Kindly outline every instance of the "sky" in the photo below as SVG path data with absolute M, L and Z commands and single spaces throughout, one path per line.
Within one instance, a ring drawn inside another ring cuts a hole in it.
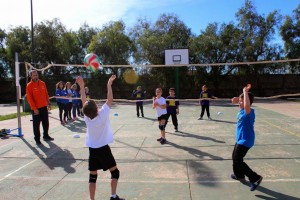
M 111 21 L 123 20 L 128 28 L 132 28 L 139 18 L 144 18 L 154 23 L 162 13 L 171 14 L 176 14 L 194 34 L 199 35 L 201 31 L 205 30 L 207 25 L 214 22 L 223 23 L 235 22 L 235 14 L 244 4 L 244 0 L 84 0 L 0 0 L 1 9 L 0 16 L 0 28 L 7 31 L 11 28 L 18 26 L 24 26 L 31 27 L 31 1 L 33 6 L 33 20 L 34 24 L 47 20 L 51 20 L 58 17 L 68 30 L 77 31 L 82 24 L 86 22 L 91 27 L 96 27 L 100 28 Z M 267 16 L 271 11 L 278 10 L 281 15 L 292 15 L 292 11 L 300 4 L 300 0 L 252 0 L 259 14 Z

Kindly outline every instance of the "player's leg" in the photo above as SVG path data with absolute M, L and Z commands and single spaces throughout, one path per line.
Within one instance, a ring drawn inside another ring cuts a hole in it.
M 201 110 L 200 119 L 202 119 L 205 111 L 205 105 L 201 105 Z
M 178 125 L 177 114 L 173 114 L 171 115 L 172 117 L 172 122 L 176 131 L 178 131 Z
M 212 119 L 210 117 L 210 112 L 209 105 L 206 105 L 206 111 L 208 119 Z
M 109 169 L 109 170 L 111 174 L 111 193 L 112 195 L 116 194 L 117 186 L 120 173 L 117 167 L 118 166 L 115 166 Z
M 161 144 L 165 144 L 166 142 L 165 127 L 166 120 L 167 114 L 163 115 L 162 114 L 160 122 L 158 123 L 160 123 L 161 137 L 162 139 L 160 141 Z
M 165 124 L 165 128 L 167 124 L 169 119 L 170 115 L 168 112 L 166 115 Z
M 235 176 L 238 180 L 243 180 L 245 177 L 245 173 L 244 171 L 245 167 L 244 158 L 249 148 L 246 147 L 238 144 L 235 144 L 235 146 L 232 154 L 233 166 L 233 172 Z
M 141 109 L 141 113 L 142 117 L 144 117 L 143 104 L 143 102 L 141 102 L 140 109 Z
M 60 102 L 57 102 L 57 103 L 59 110 L 59 116 L 61 124 L 63 124 L 62 114 L 63 112 L 63 108 Z
M 137 117 L 139 117 L 139 105 L 140 104 L 136 103 L 136 109 Z
M 90 199 L 93 200 L 95 199 L 96 183 L 98 174 L 97 176 L 97 170 L 93 171 L 90 171 L 89 183 L 89 187 Z
M 67 119 L 68 113 L 67 105 L 65 102 L 63 105 L 64 114 L 63 115 L 63 119 L 65 123 L 67 123 Z

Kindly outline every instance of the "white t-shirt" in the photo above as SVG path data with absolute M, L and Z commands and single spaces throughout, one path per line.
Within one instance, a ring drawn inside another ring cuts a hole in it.
M 165 108 L 163 109 L 157 106 L 156 109 L 157 113 L 157 117 L 160 117 L 162 115 L 167 114 L 167 109 Z M 156 102 L 160 105 L 165 105 L 166 103 L 166 102 L 165 98 L 161 97 L 159 99 L 155 99 L 155 103 Z
M 88 147 L 94 148 L 98 148 L 104 146 L 113 142 L 113 132 L 111 126 L 110 120 L 109 119 L 110 107 L 105 103 L 99 111 L 97 116 L 92 119 L 88 118 L 90 117 L 84 116 L 84 120 L 87 126 L 86 145 Z

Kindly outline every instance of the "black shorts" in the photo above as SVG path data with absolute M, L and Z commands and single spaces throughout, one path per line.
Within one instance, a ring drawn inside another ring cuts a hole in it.
M 167 118 L 167 114 L 164 114 L 162 115 L 157 118 L 158 120 L 159 121 L 168 119 Z
M 89 166 L 88 170 L 90 171 L 94 171 L 102 169 L 104 171 L 117 165 L 116 164 L 113 154 L 112 156 L 112 153 L 110 147 L 107 145 L 104 146 L 99 148 L 89 148 Z

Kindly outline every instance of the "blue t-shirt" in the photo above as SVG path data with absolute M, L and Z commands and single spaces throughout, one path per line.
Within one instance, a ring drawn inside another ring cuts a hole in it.
M 79 93 L 75 90 L 72 90 L 72 97 L 76 98 L 80 97 Z M 74 99 L 72 100 L 73 104 L 79 104 L 79 101 L 82 101 L 78 99 Z
M 237 119 L 236 136 L 236 142 L 237 144 L 246 146 L 246 147 L 250 148 L 254 145 L 255 137 L 254 126 L 255 118 L 255 114 L 254 109 L 251 109 L 250 113 L 247 115 L 244 109 L 241 109 L 237 115 Z
M 144 99 L 145 95 L 144 91 L 140 90 L 142 91 L 135 90 L 132 95 L 136 100 L 140 100 Z M 143 103 L 143 101 L 136 101 L 137 106 L 138 105 L 142 105 Z
M 61 96 L 66 97 L 68 93 L 67 92 L 66 90 L 60 89 L 56 89 L 56 91 L 55 95 L 57 96 Z M 68 99 L 64 99 L 56 98 L 56 101 L 62 103 L 66 104 L 70 101 Z
M 201 91 L 200 96 L 200 98 L 211 98 L 212 96 L 210 92 L 206 91 Z M 202 100 L 200 101 L 201 105 L 204 105 L 209 106 L 209 100 Z
M 179 101 L 174 99 L 177 99 L 175 95 L 174 97 L 169 96 L 165 99 L 169 99 L 166 101 L 167 105 L 167 113 L 170 114 L 176 114 L 176 109 L 177 109 L 179 105 Z

